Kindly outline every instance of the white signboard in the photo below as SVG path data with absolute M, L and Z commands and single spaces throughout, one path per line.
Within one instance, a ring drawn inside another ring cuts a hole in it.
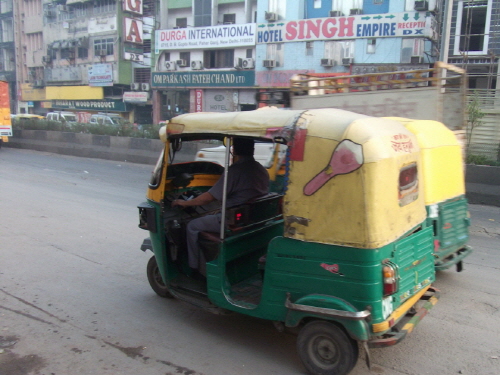
M 177 29 L 157 30 L 155 36 L 155 46 L 156 50 L 176 49 L 215 48 L 226 48 L 244 46 L 254 46 L 256 42 L 256 24 L 235 24 L 205 27 L 185 28 Z
M 425 12 L 406 12 L 404 13 L 396 13 L 360 15 L 296 20 L 262 24 L 258 24 L 257 43 L 273 43 L 324 40 L 345 40 L 359 38 L 406 37 L 435 38 L 433 27 L 434 16 Z
M 146 103 L 148 99 L 148 92 L 139 92 L 131 91 L 129 92 L 124 92 L 123 99 L 124 102 L 142 103 Z
M 116 16 L 112 16 L 108 17 L 98 17 L 89 19 L 88 28 L 89 34 L 111 31 L 116 32 L 117 28 L 117 21 Z
M 124 41 L 127 42 L 139 44 L 143 44 L 143 21 L 137 19 L 125 17 L 124 20 Z
M 125 51 L 124 54 L 124 59 L 136 62 L 143 62 L 144 60 L 144 56 L 143 54 L 128 52 Z
M 113 73 L 112 64 L 94 64 L 88 68 L 88 78 L 89 86 L 113 86 Z
M 143 1 L 141 0 L 124 0 L 123 3 L 123 7 L 124 11 L 125 11 L 142 15 L 143 13 Z

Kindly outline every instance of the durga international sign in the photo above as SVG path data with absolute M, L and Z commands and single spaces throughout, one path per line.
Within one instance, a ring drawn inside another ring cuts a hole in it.
M 392 13 L 377 15 L 363 15 L 336 17 L 320 18 L 261 24 L 257 25 L 257 43 L 262 44 L 268 43 L 322 40 L 336 40 L 362 38 L 395 37 L 410 37 L 435 38 L 435 33 L 433 29 L 434 17 L 425 12 L 406 12 L 404 13 Z
M 157 30 L 155 34 L 156 51 L 170 49 L 185 49 L 208 48 L 225 48 L 243 46 L 254 46 L 256 42 L 256 24 L 236 24 L 202 27 L 161 30 Z

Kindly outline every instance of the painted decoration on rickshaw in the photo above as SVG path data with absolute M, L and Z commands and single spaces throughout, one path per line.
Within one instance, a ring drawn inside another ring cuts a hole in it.
M 310 196 L 314 194 L 331 179 L 338 175 L 348 174 L 353 172 L 361 167 L 363 163 L 363 153 L 361 145 L 350 140 L 347 139 L 340 142 L 335 148 L 328 164 L 314 177 L 305 185 L 303 191 L 306 196 Z

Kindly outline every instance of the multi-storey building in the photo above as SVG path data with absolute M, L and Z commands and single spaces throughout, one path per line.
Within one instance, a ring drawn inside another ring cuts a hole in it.
M 19 0 L 16 15 L 18 82 L 20 91 L 18 107 L 20 111 L 39 113 L 45 113 L 52 110 L 70 110 L 78 114 L 80 121 L 85 121 L 95 112 L 115 112 L 133 121 L 138 119 L 151 123 L 151 103 L 148 98 L 150 71 L 148 56 L 150 52 L 152 23 L 150 15 L 154 13 L 154 1 L 143 2 L 139 0 L 120 2 L 113 0 L 98 0 L 94 1 L 78 0 L 55 1 L 49 0 Z M 149 33 L 149 38 L 144 37 L 145 31 Z
M 178 0 L 160 3 L 160 16 L 156 21 L 160 25 L 155 34 L 155 61 L 152 76 L 152 86 L 154 90 L 155 122 L 168 119 L 177 113 L 203 111 L 238 111 L 256 108 L 255 95 L 255 42 L 256 30 L 255 18 L 257 7 L 257 0 Z
M 297 73 L 306 73 L 331 75 L 373 73 L 383 71 L 393 71 L 423 68 L 436 61 L 439 42 L 439 0 L 422 1 L 358 0 L 305 0 L 301 2 L 293 2 L 282 0 L 259 0 L 258 5 L 258 21 L 256 82 L 259 87 L 287 87 L 291 76 Z
M 13 11 L 13 0 L 2 0 L 0 3 L 0 80 L 7 81 L 9 84 L 11 98 L 15 98 L 16 94 L 15 75 L 16 66 L 15 65 L 15 49 L 14 34 Z

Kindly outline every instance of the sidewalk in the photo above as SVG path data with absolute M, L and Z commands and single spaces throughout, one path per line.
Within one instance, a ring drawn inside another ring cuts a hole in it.
M 500 167 L 483 166 L 475 165 L 467 165 L 466 170 L 466 195 L 470 204 L 477 204 L 495 206 L 500 207 Z

